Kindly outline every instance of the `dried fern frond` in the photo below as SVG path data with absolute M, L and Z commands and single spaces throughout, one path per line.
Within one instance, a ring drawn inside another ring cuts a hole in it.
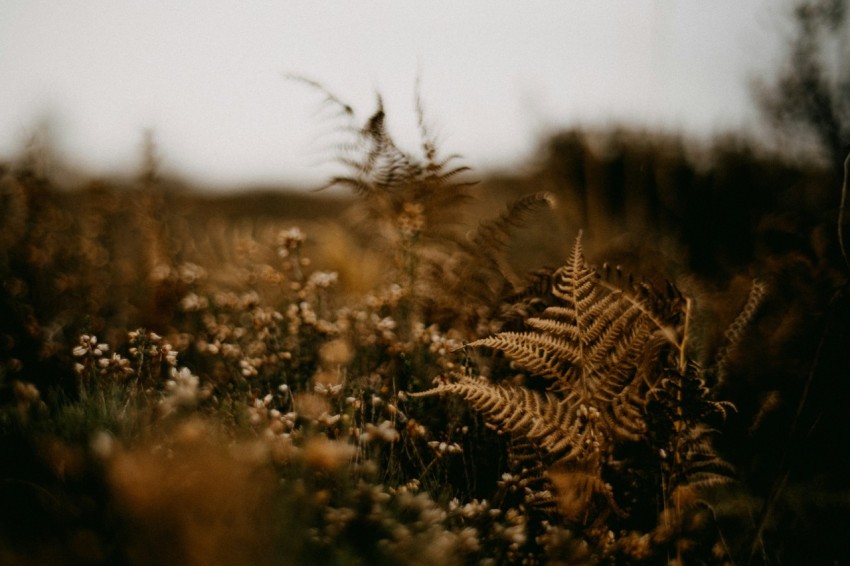
M 508 205 L 506 211 L 496 218 L 480 223 L 477 230 L 471 235 L 470 240 L 471 247 L 494 265 L 511 284 L 515 292 L 520 286 L 519 279 L 506 261 L 504 253 L 510 242 L 514 229 L 523 224 L 528 215 L 544 208 L 554 208 L 556 204 L 555 197 L 549 192 L 536 192 L 524 196 Z
M 681 477 L 673 477 L 672 485 L 680 486 L 686 485 L 693 489 L 702 490 L 719 485 L 729 484 L 735 476 L 735 468 L 717 455 L 707 438 L 708 432 L 703 434 L 698 428 L 694 430 L 700 432 L 698 439 L 693 441 L 693 445 L 686 448 L 684 460 L 687 464 Z
M 542 191 L 525 195 L 507 205 L 505 212 L 496 218 L 481 223 L 476 231 L 470 238 L 472 245 L 477 249 L 481 249 L 488 253 L 490 249 L 503 250 L 510 242 L 514 228 L 523 225 L 528 215 L 544 208 L 554 208 L 556 204 L 555 196 L 548 192 Z
M 705 424 L 718 416 L 724 419 L 730 404 L 712 400 L 709 390 L 694 364 L 689 364 L 684 372 L 668 370 L 655 389 L 650 393 L 651 399 L 648 409 L 651 415 L 651 425 L 658 447 L 664 456 L 660 463 L 665 475 L 665 501 L 673 502 L 677 511 L 682 511 L 683 494 L 696 495 L 707 488 L 731 482 L 736 472 L 713 448 L 711 438 L 715 431 Z
M 550 291 L 554 277 L 554 270 L 545 268 L 536 270 L 526 276 L 526 283 L 521 289 L 510 294 L 499 308 L 498 317 L 503 323 L 504 328 L 512 330 L 523 328 L 526 319 L 539 315 L 554 301 Z
M 446 394 L 453 394 L 465 400 L 471 408 L 483 416 L 488 426 L 499 432 L 528 443 L 542 461 L 552 463 L 556 461 L 570 461 L 582 454 L 584 441 L 588 433 L 581 420 L 576 418 L 575 410 L 566 406 L 550 393 L 542 393 L 525 388 L 493 385 L 485 380 L 458 375 L 458 380 L 441 384 L 431 390 L 409 394 L 413 397 L 423 397 Z
M 724 333 L 725 343 L 715 357 L 714 368 L 718 381 L 722 383 L 726 375 L 729 357 L 742 338 L 747 327 L 755 315 L 766 294 L 766 285 L 756 279 L 752 284 L 747 300 L 740 312 Z
M 600 415 L 596 410 L 565 403 L 552 392 L 541 393 L 527 388 L 492 385 L 486 380 L 457 375 L 457 380 L 441 384 L 431 390 L 409 394 L 413 398 L 447 394 L 452 394 L 464 399 L 471 408 L 483 417 L 489 427 L 511 437 L 511 459 L 520 477 L 520 485 L 524 488 L 525 504 L 544 512 L 570 513 L 570 520 L 586 519 L 590 504 L 600 496 L 607 510 L 622 513 L 614 501 L 611 487 L 601 479 L 600 472 L 603 459 L 603 431 L 599 429 Z M 552 470 L 557 470 L 557 481 L 553 483 Z
M 342 156 L 340 162 L 348 168 L 350 175 L 336 180 L 356 179 L 355 187 L 364 187 L 360 194 L 368 199 L 382 198 L 392 203 L 392 212 L 398 213 L 405 203 L 417 203 L 422 206 L 430 227 L 437 226 L 442 221 L 441 214 L 454 212 L 450 205 L 461 205 L 469 196 L 466 190 L 475 183 L 457 178 L 470 169 L 466 165 L 449 166 L 456 156 L 439 159 L 433 140 L 423 139 L 424 160 L 409 154 L 398 147 L 386 126 L 386 116 L 382 100 L 379 95 L 376 110 L 359 131 L 353 156 Z M 427 134 L 423 125 L 423 136 Z
M 459 374 L 430 390 L 411 394 L 412 398 L 451 394 L 462 399 L 495 430 L 510 437 L 510 461 L 525 492 L 525 504 L 559 516 L 593 533 L 608 520 L 625 520 L 628 511 L 656 512 L 655 495 L 651 501 L 640 501 L 635 494 L 660 492 L 666 507 L 679 508 L 689 497 L 696 501 L 702 489 L 730 480 L 733 471 L 713 449 L 707 420 L 725 416 L 728 405 L 712 399 L 700 368 L 684 356 L 691 305 L 672 284 L 662 288 L 632 279 L 620 271 L 603 268 L 602 274 L 586 262 L 579 235 L 564 266 L 552 272 L 537 274 L 515 303 L 502 311 L 511 325 L 522 318 L 523 326 L 469 342 L 465 347 L 495 350 L 511 362 L 512 372 L 520 368 L 546 387 L 542 392 L 527 386 L 508 386 Z M 628 486 L 627 493 L 617 493 L 612 485 Z M 627 505 L 618 505 L 619 496 Z
M 372 245 L 387 253 L 394 269 L 388 272 L 389 281 L 402 287 L 407 314 L 440 327 L 460 329 L 469 338 L 487 335 L 500 327 L 491 324 L 504 297 L 517 291 L 519 281 L 507 259 L 506 250 L 512 230 L 524 222 L 528 215 L 554 203 L 552 195 L 542 192 L 523 197 L 509 206 L 506 212 L 494 220 L 481 223 L 471 238 L 467 236 L 465 206 L 473 197 L 471 187 L 477 183 L 466 175 L 470 168 L 459 162 L 456 154 L 440 155 L 437 141 L 427 123 L 418 78 L 416 87 L 415 110 L 420 133 L 421 152 L 407 152 L 396 143 L 388 127 L 388 119 L 382 99 L 378 96 L 375 111 L 362 123 L 356 125 L 352 109 L 314 80 L 293 77 L 324 94 L 326 103 L 339 107 L 349 122 L 343 129 L 348 141 L 337 146 L 336 162 L 344 168 L 343 173 L 333 177 L 326 187 L 343 187 L 360 198 L 348 213 L 356 230 L 368 236 Z
M 284 74 L 285 79 L 299 82 L 323 94 L 325 98 L 324 102 L 337 108 L 343 114 L 352 117 L 354 113 L 352 107 L 338 98 L 335 94 L 330 91 L 320 82 L 300 74 L 291 73 Z
M 575 242 L 567 263 L 555 272 L 550 287 L 550 305 L 539 315 L 526 320 L 527 331 L 519 332 L 504 332 L 469 343 L 468 347 L 486 347 L 501 351 L 515 364 L 548 381 L 548 388 L 563 395 L 563 402 L 577 407 L 583 405 L 599 411 L 608 436 L 634 438 L 642 433 L 645 427 L 641 420 L 642 391 L 653 378 L 654 365 L 667 342 L 665 334 L 659 332 L 659 324 L 639 297 L 601 285 L 595 269 L 586 263 L 579 236 Z

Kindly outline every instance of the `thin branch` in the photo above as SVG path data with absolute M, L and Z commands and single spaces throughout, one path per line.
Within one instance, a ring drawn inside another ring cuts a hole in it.
M 850 269 L 850 262 L 847 255 L 844 242 L 844 217 L 846 205 L 846 201 L 848 182 L 848 168 L 850 168 L 850 154 L 848 154 L 844 161 L 844 177 L 841 192 L 841 196 L 837 226 L 839 244 L 842 256 L 848 269 Z

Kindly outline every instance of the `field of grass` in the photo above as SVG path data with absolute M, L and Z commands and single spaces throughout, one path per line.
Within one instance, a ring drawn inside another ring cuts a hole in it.
M 838 209 L 841 181 L 816 166 L 786 163 L 731 138 L 697 151 L 679 139 L 638 132 L 565 132 L 547 141 L 526 173 L 478 179 L 455 159 L 443 159 L 424 130 L 421 152 L 413 156 L 395 147 L 379 110 L 357 133 L 341 159 L 346 171 L 333 181 L 347 193 L 246 192 L 216 197 L 145 172 L 134 183 L 98 180 L 66 188 L 25 159 L 1 165 L 0 198 L 0 564 L 833 564 L 850 558 L 850 459 L 847 455 L 850 318 Z

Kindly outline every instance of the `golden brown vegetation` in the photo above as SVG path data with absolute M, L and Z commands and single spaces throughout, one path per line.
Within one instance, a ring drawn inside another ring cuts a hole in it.
M 408 154 L 393 142 L 381 107 L 360 126 L 347 106 L 330 96 L 348 122 L 336 184 L 352 188 L 356 199 L 264 195 L 224 201 L 197 195 L 158 177 L 150 154 L 138 183 L 119 187 L 104 180 L 66 191 L 27 162 L 4 164 L 0 196 L 0 451 L 0 562 L 53 564 L 500 563 L 780 563 L 806 556 L 839 559 L 847 546 L 823 517 L 829 512 L 838 527 L 848 521 L 847 487 L 840 479 L 849 466 L 836 449 L 845 428 L 846 385 L 846 274 L 835 234 L 835 203 L 827 174 L 763 157 L 742 146 L 724 144 L 697 163 L 677 141 L 638 134 L 565 133 L 552 139 L 530 178 L 495 178 L 474 186 L 465 167 L 439 155 L 417 102 L 423 142 L 420 153 Z M 592 257 L 614 260 L 626 267 L 592 266 Z M 804 461 L 801 449 L 823 449 Z

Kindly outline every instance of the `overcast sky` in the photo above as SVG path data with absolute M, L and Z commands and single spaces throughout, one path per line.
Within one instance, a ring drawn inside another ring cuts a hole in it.
M 322 136 L 330 124 L 320 109 L 321 95 L 283 76 L 293 72 L 319 80 L 366 118 L 374 108 L 376 92 L 383 94 L 390 127 L 404 147 L 415 148 L 414 84 L 418 73 L 429 120 L 447 152 L 462 153 L 476 170 L 522 164 L 541 133 L 572 124 L 630 123 L 704 135 L 717 130 L 750 128 L 757 122 L 748 81 L 775 68 L 790 30 L 786 1 L 751 0 L 498 1 L 289 1 L 149 0 L 134 2 L 111 0 L 1 0 L 0 5 L 0 159 L 16 154 L 39 122 L 48 121 L 64 156 L 97 174 L 138 169 L 142 131 L 152 129 L 165 169 L 220 187 L 246 183 L 320 183 L 329 174 Z

